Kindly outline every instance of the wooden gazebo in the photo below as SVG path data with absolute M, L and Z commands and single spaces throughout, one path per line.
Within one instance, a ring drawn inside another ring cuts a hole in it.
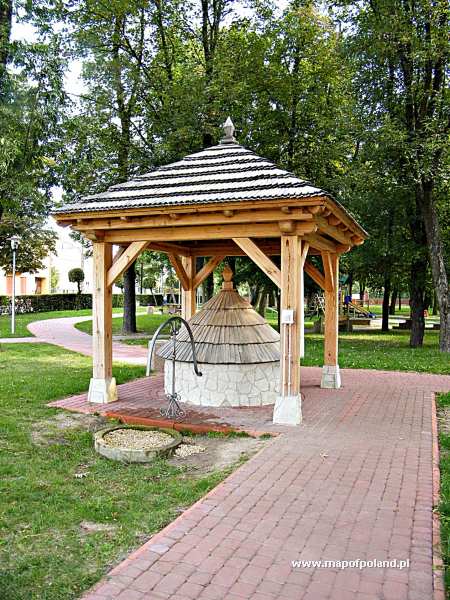
M 224 126 L 225 136 L 218 145 L 188 156 L 177 162 L 161 167 L 128 182 L 112 186 L 105 192 L 84 198 L 79 202 L 58 207 L 53 214 L 59 225 L 70 226 L 92 240 L 94 265 L 93 318 L 93 372 L 89 392 L 89 401 L 105 403 L 118 399 L 112 371 L 112 284 L 145 249 L 167 253 L 181 283 L 182 316 L 188 319 L 196 312 L 196 289 L 225 257 L 247 255 L 281 289 L 281 392 L 274 409 L 274 421 L 281 423 L 298 423 L 301 419 L 300 392 L 300 346 L 303 327 L 303 272 L 307 273 L 325 292 L 325 325 L 323 387 L 340 388 L 338 357 L 338 275 L 339 255 L 364 242 L 367 234 L 349 213 L 326 192 L 311 185 L 238 144 L 234 137 L 234 126 L 228 118 Z M 312 255 L 321 256 L 323 273 L 307 259 Z M 200 271 L 196 272 L 196 260 L 198 256 L 210 258 Z M 269 258 L 281 254 L 280 268 Z M 113 245 L 120 247 L 113 258 Z

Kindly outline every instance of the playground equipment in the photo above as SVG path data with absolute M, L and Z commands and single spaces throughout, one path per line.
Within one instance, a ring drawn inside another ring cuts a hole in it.
M 375 315 L 361 306 L 350 300 L 343 304 L 345 314 L 354 319 L 370 319 L 375 318 Z

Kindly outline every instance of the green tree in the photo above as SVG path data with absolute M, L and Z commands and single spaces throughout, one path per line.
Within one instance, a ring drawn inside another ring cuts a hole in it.
M 63 88 L 63 80 L 65 60 L 59 37 L 51 32 L 47 24 L 43 29 L 39 16 L 40 3 L 25 6 L 5 0 L 0 1 L 0 265 L 8 269 L 10 264 L 9 238 L 13 235 L 19 235 L 21 242 L 18 252 L 18 268 L 23 271 L 36 271 L 43 266 L 43 259 L 54 249 L 55 233 L 45 225 L 51 205 L 51 188 L 56 183 L 55 170 L 61 116 L 66 109 L 67 103 Z M 37 41 L 11 43 L 11 26 L 13 9 L 18 13 L 19 8 L 26 9 L 23 16 L 37 28 Z
M 419 323 L 411 338 L 411 345 L 420 345 L 423 337 L 423 314 L 427 268 L 429 260 L 440 309 L 441 326 L 440 347 L 442 351 L 450 352 L 450 299 L 444 235 L 444 215 L 440 208 L 441 203 L 440 192 L 448 159 L 448 134 L 450 129 L 448 88 L 445 82 L 445 74 L 448 67 L 448 6 L 446 2 L 426 0 L 397 2 L 393 0 L 372 0 L 359 4 L 357 9 L 353 4 L 343 3 L 346 9 L 343 19 L 352 25 L 351 49 L 359 58 L 359 69 L 362 98 L 366 100 L 367 111 L 376 114 L 378 129 L 385 129 L 388 124 L 393 135 L 390 140 L 384 140 L 397 155 L 398 178 L 409 187 L 411 198 L 408 213 L 410 234 L 415 246 L 411 269 L 411 287 L 410 294 L 413 323 Z
M 50 275 L 50 289 L 51 293 L 56 293 L 58 288 L 59 280 L 59 273 L 56 267 L 52 266 L 51 268 Z
M 78 284 L 77 285 L 77 290 L 78 294 L 81 294 L 81 285 L 83 282 L 85 278 L 83 270 L 80 268 L 74 268 L 68 271 L 68 278 L 70 282 Z

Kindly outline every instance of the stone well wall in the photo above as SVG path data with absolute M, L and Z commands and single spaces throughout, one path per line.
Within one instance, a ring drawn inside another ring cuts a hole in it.
M 279 363 L 241 364 L 222 364 L 218 365 L 204 364 L 199 364 L 199 370 L 203 373 L 202 377 L 196 376 L 191 363 L 176 362 L 176 390 L 182 401 L 197 405 L 219 407 L 238 406 L 258 406 L 274 404 L 279 391 Z M 165 383 L 166 393 L 171 393 L 172 377 L 172 361 L 165 361 Z

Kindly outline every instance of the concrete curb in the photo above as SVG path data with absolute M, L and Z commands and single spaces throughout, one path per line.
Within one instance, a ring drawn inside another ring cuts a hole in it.
M 434 600 L 445 600 L 444 568 L 441 549 L 440 520 L 440 516 L 437 509 L 440 501 L 440 478 L 439 455 L 439 444 L 437 414 L 436 400 L 436 396 L 434 393 L 431 398 L 432 406 L 432 460 L 433 478 L 433 506 L 432 529 L 433 574 L 433 582 Z

